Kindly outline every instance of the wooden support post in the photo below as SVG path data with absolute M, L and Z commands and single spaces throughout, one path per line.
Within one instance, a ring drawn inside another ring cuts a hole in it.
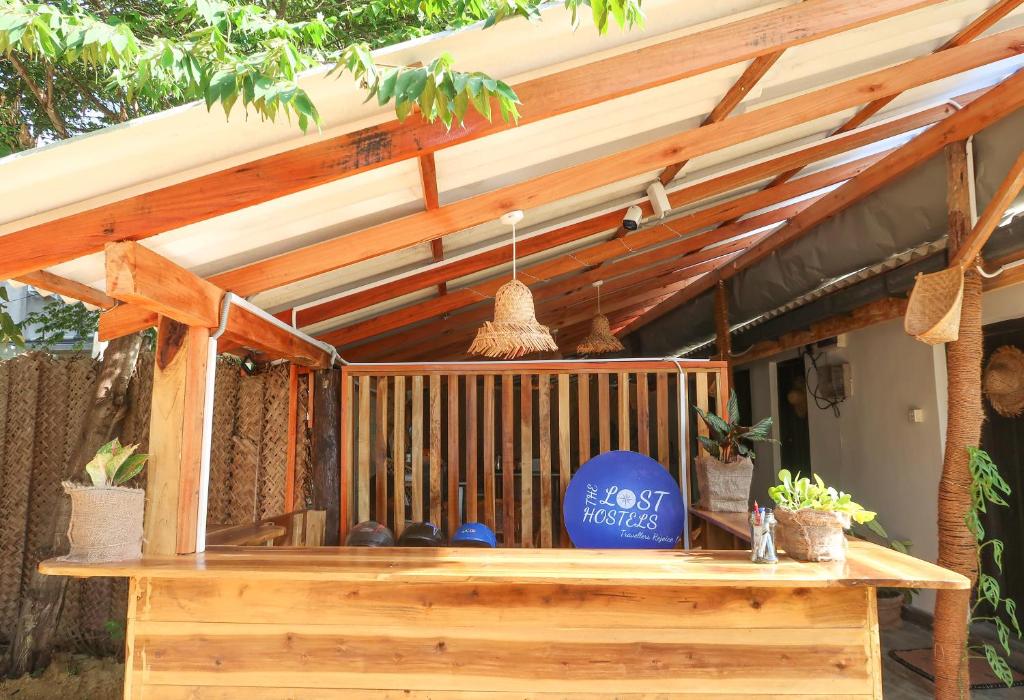
M 966 576 L 974 583 L 978 575 L 976 543 L 966 524 L 965 517 L 971 505 L 970 486 L 971 480 L 967 447 L 979 445 L 983 413 L 981 397 L 982 336 L 981 317 L 982 281 L 973 267 L 965 273 L 963 301 L 958 340 L 946 345 L 947 361 L 948 415 L 945 448 L 938 498 L 938 564 Z M 940 700 L 958 699 L 969 693 L 969 671 L 967 661 L 967 645 L 970 590 L 938 591 L 934 622 L 935 697 Z M 966 141 L 959 141 L 946 147 L 949 222 L 948 253 L 951 260 L 966 241 L 971 228 L 968 156 Z
M 334 369 L 316 370 L 311 376 L 313 380 L 311 389 L 314 395 L 314 416 L 312 440 L 312 509 L 326 511 L 324 545 L 335 546 L 340 543 L 340 529 L 342 525 L 340 517 L 341 488 L 340 483 L 340 441 L 341 419 L 340 413 L 341 395 L 340 372 Z
M 147 483 L 147 502 L 144 527 L 144 548 L 146 554 L 166 555 L 194 552 L 198 520 L 199 482 L 208 342 L 210 333 L 207 328 L 187 326 L 167 317 L 160 317 L 153 380 L 150 443 Z
M 716 343 L 718 351 L 718 359 L 728 363 L 725 373 L 727 374 L 728 384 L 732 386 L 732 368 L 730 360 L 731 354 L 731 338 L 729 321 L 728 288 L 726 280 L 719 280 L 715 288 L 714 321 L 716 333 Z M 724 396 L 726 402 L 729 396 Z
M 295 508 L 295 482 L 298 421 L 298 369 L 296 365 L 290 365 L 289 372 L 288 425 L 287 432 L 287 446 L 285 480 L 285 512 L 292 512 Z

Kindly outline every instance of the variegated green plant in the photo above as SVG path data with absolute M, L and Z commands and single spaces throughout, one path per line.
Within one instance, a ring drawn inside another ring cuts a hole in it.
M 771 436 L 772 418 L 768 417 L 749 427 L 742 426 L 737 395 L 732 390 L 727 406 L 726 417 L 721 417 L 709 411 L 706 412 L 695 405 L 695 409 L 710 431 L 708 436 L 698 435 L 698 440 L 711 456 L 725 463 L 729 463 L 738 458 L 748 457 L 754 460 L 755 454 L 749 443 L 757 442 L 776 442 Z
M 138 444 L 123 445 L 116 438 L 101 447 L 91 461 L 86 465 L 85 469 L 91 480 L 93 486 L 100 487 L 119 486 L 130 480 L 141 472 L 149 454 L 134 454 L 138 448 Z
M 769 488 L 768 493 L 778 506 L 793 510 L 810 509 L 848 514 L 854 522 L 862 524 L 872 521 L 876 517 L 876 513 L 865 509 L 859 504 L 853 501 L 850 495 L 826 485 L 818 474 L 813 474 L 813 481 L 807 477 L 800 477 L 799 472 L 795 477 L 786 469 L 780 469 L 779 474 L 780 484 Z

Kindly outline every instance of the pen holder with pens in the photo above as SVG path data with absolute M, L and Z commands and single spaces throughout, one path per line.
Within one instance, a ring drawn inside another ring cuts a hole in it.
M 759 508 L 755 506 L 749 517 L 751 532 L 751 561 L 755 563 L 772 564 L 778 561 L 775 546 L 775 528 L 776 522 L 773 512 L 764 508 Z

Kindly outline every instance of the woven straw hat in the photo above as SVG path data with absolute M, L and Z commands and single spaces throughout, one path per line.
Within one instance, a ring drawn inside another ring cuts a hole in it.
M 1017 417 L 1024 411 L 1024 352 L 1014 346 L 1007 345 L 999 348 L 992 354 L 985 369 L 982 380 L 983 391 L 997 413 L 1005 417 Z
M 469 349 L 470 353 L 496 358 L 515 359 L 531 353 L 556 351 L 557 347 L 548 328 L 537 322 L 532 294 L 527 286 L 515 278 L 500 287 L 495 296 L 495 306 L 494 321 L 484 322 Z
M 598 354 L 620 351 L 625 348 L 620 341 L 612 334 L 607 317 L 602 314 L 597 314 L 592 321 L 591 331 L 577 346 L 577 354 Z
M 935 273 L 917 275 L 910 297 L 905 318 L 905 331 L 920 341 L 930 344 L 936 344 L 956 341 L 958 337 L 964 286 L 964 274 L 961 267 L 955 266 Z

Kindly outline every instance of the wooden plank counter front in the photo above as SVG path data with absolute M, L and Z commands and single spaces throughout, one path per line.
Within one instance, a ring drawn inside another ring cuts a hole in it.
M 874 600 L 876 587 L 967 588 L 967 580 L 938 567 L 867 543 L 851 543 L 848 562 L 821 564 L 800 563 L 785 558 L 774 566 L 753 565 L 746 552 L 579 550 L 369 549 L 320 548 L 275 551 L 264 548 L 227 548 L 198 554 L 110 564 L 76 564 L 52 559 L 40 565 L 44 573 L 77 576 L 127 576 L 131 578 L 126 657 L 126 698 L 243 698 L 253 700 L 292 698 L 647 698 L 673 696 L 881 698 L 880 657 Z

